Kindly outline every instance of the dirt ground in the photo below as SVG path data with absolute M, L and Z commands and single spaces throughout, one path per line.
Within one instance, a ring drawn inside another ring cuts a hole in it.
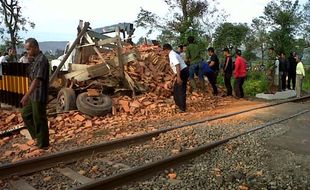
M 14 135 L 0 139 L 0 163 L 15 162 L 20 160 L 60 151 L 98 143 L 126 137 L 181 124 L 187 121 L 192 121 L 202 119 L 208 117 L 249 108 L 256 106 L 266 104 L 263 102 L 243 100 L 239 100 L 231 98 L 214 97 L 203 101 L 189 101 L 187 113 L 179 113 L 175 112 L 159 114 L 139 115 L 122 114 L 103 117 L 90 117 L 75 111 L 69 113 L 61 114 L 49 117 L 50 147 L 48 150 L 40 150 L 35 146 L 33 141 L 26 138 L 27 134 L 27 130 L 22 130 L 20 135 L 19 133 Z M 2 128 L 6 129 L 21 124 L 22 120 L 18 110 L 0 110 L 1 114 L 0 121 Z M 8 121 L 12 114 L 15 115 L 14 119 Z

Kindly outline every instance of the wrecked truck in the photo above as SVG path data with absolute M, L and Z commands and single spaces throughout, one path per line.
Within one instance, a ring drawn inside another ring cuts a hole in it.
M 95 29 L 91 29 L 88 22 L 80 21 L 78 28 L 78 35 L 74 42 L 66 47 L 66 53 L 58 61 L 57 65 L 53 64 L 54 68 L 53 73 L 50 79 L 50 85 L 60 89 L 57 95 L 56 111 L 59 113 L 77 109 L 83 113 L 92 116 L 102 116 L 111 112 L 112 106 L 112 100 L 110 96 L 117 93 L 130 93 L 134 96 L 136 89 L 133 81 L 130 77 L 124 70 L 124 64 L 136 59 L 135 54 L 125 55 L 122 51 L 123 42 L 120 35 L 122 33 L 125 40 L 125 32 L 131 38 L 134 31 L 133 25 L 129 23 L 123 23 L 107 27 Z M 103 54 L 116 54 L 115 59 L 104 59 Z M 95 64 L 88 64 L 89 60 L 94 56 L 99 57 Z M 107 36 L 106 33 L 115 33 L 114 37 Z M 60 76 L 61 70 L 65 72 Z

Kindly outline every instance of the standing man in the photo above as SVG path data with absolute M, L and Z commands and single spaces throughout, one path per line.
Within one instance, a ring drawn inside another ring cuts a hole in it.
M 296 52 L 291 52 L 289 57 L 288 58 L 288 74 L 287 89 L 291 90 L 291 81 L 292 83 L 292 89 L 295 90 L 296 80 L 296 65 L 297 67 L 296 54 L 297 56 Z
M 224 81 L 227 91 L 227 96 L 232 96 L 232 90 L 231 79 L 233 71 L 233 65 L 232 58 L 230 54 L 230 50 L 228 48 L 224 48 L 224 52 L 225 60 L 223 67 L 224 77 Z
M 244 96 L 243 85 L 246 77 L 247 69 L 246 71 L 247 66 L 246 61 L 242 56 L 241 58 L 241 50 L 238 50 L 237 48 L 236 53 L 235 67 L 234 71 L 235 83 L 234 87 L 235 89 L 235 94 L 237 98 L 243 98 Z
M 169 56 L 170 65 L 175 75 L 174 87 L 173 88 L 173 94 L 174 100 L 176 104 L 179 108 L 181 112 L 185 112 L 186 110 L 186 88 L 189 75 L 188 67 L 187 66 L 184 61 L 180 56 L 180 55 L 173 51 L 172 46 L 169 44 L 164 44 L 163 46 L 163 50 L 165 54 Z
M 213 47 L 211 47 L 207 49 L 208 53 L 208 54 L 210 57 L 209 65 L 212 70 L 214 71 L 215 77 L 215 82 L 217 82 L 217 78 L 219 71 L 219 61 L 218 57 L 215 53 L 215 51 Z
M 21 101 L 23 107 L 22 111 L 22 115 L 25 125 L 29 131 L 33 139 L 37 139 L 37 146 L 40 148 L 45 148 L 49 146 L 49 139 L 48 122 L 46 112 L 46 108 L 48 95 L 49 77 L 49 64 L 47 59 L 44 55 L 40 50 L 37 40 L 33 38 L 28 38 L 25 43 L 25 47 L 28 56 L 30 60 L 34 61 L 31 63 L 29 76 L 30 80 L 30 86 L 27 93 L 24 96 Z
M 188 45 L 186 49 L 186 63 L 188 63 L 190 64 L 189 69 L 189 74 L 190 84 L 193 92 L 197 90 L 197 86 L 194 78 L 195 74 L 199 77 L 199 79 L 202 84 L 202 88 L 205 88 L 204 87 L 204 80 L 201 79 L 204 77 L 201 77 L 201 70 L 199 66 L 201 61 L 202 61 L 202 55 L 201 51 L 199 47 L 195 42 L 195 38 L 193 36 L 189 36 L 187 40 L 188 41 Z M 205 89 L 201 89 L 203 90 Z
M 296 69 L 296 95 L 298 98 L 301 97 L 302 87 L 302 81 L 305 76 L 305 71 L 303 65 L 299 56 L 297 56 L 296 59 L 297 64 Z
M 285 91 L 286 89 L 286 83 L 287 69 L 288 61 L 286 59 L 285 53 L 283 52 L 281 52 L 279 60 L 279 78 L 280 76 L 279 85 L 279 91 Z
M 280 55 L 278 55 L 276 56 L 275 65 L 275 71 L 274 84 L 277 88 L 275 89 L 279 89 L 279 63 L 280 65 L 279 60 Z

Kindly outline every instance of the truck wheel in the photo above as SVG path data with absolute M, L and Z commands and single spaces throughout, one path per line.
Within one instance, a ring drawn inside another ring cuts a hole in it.
M 88 97 L 87 93 L 85 92 L 80 94 L 79 94 L 77 98 L 76 103 L 78 110 L 85 114 L 92 116 L 103 116 L 109 113 L 111 113 L 112 107 L 112 100 L 109 96 L 100 94 L 102 95 L 95 97 Z
M 74 90 L 70 88 L 63 88 L 58 92 L 57 99 L 57 103 L 56 110 L 59 114 L 59 112 L 63 112 L 72 110 L 76 109 L 76 103 L 75 105 L 76 97 Z

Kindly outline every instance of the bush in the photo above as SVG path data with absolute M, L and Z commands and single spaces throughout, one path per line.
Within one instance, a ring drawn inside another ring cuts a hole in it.
M 306 75 L 304 79 L 303 78 L 302 89 L 308 91 L 310 90 L 310 68 L 305 68 L 305 73 Z
M 256 94 L 265 92 L 267 89 L 267 80 L 265 74 L 262 72 L 248 72 L 248 75 L 244 85 L 244 89 L 245 95 L 250 96 L 255 96 Z

